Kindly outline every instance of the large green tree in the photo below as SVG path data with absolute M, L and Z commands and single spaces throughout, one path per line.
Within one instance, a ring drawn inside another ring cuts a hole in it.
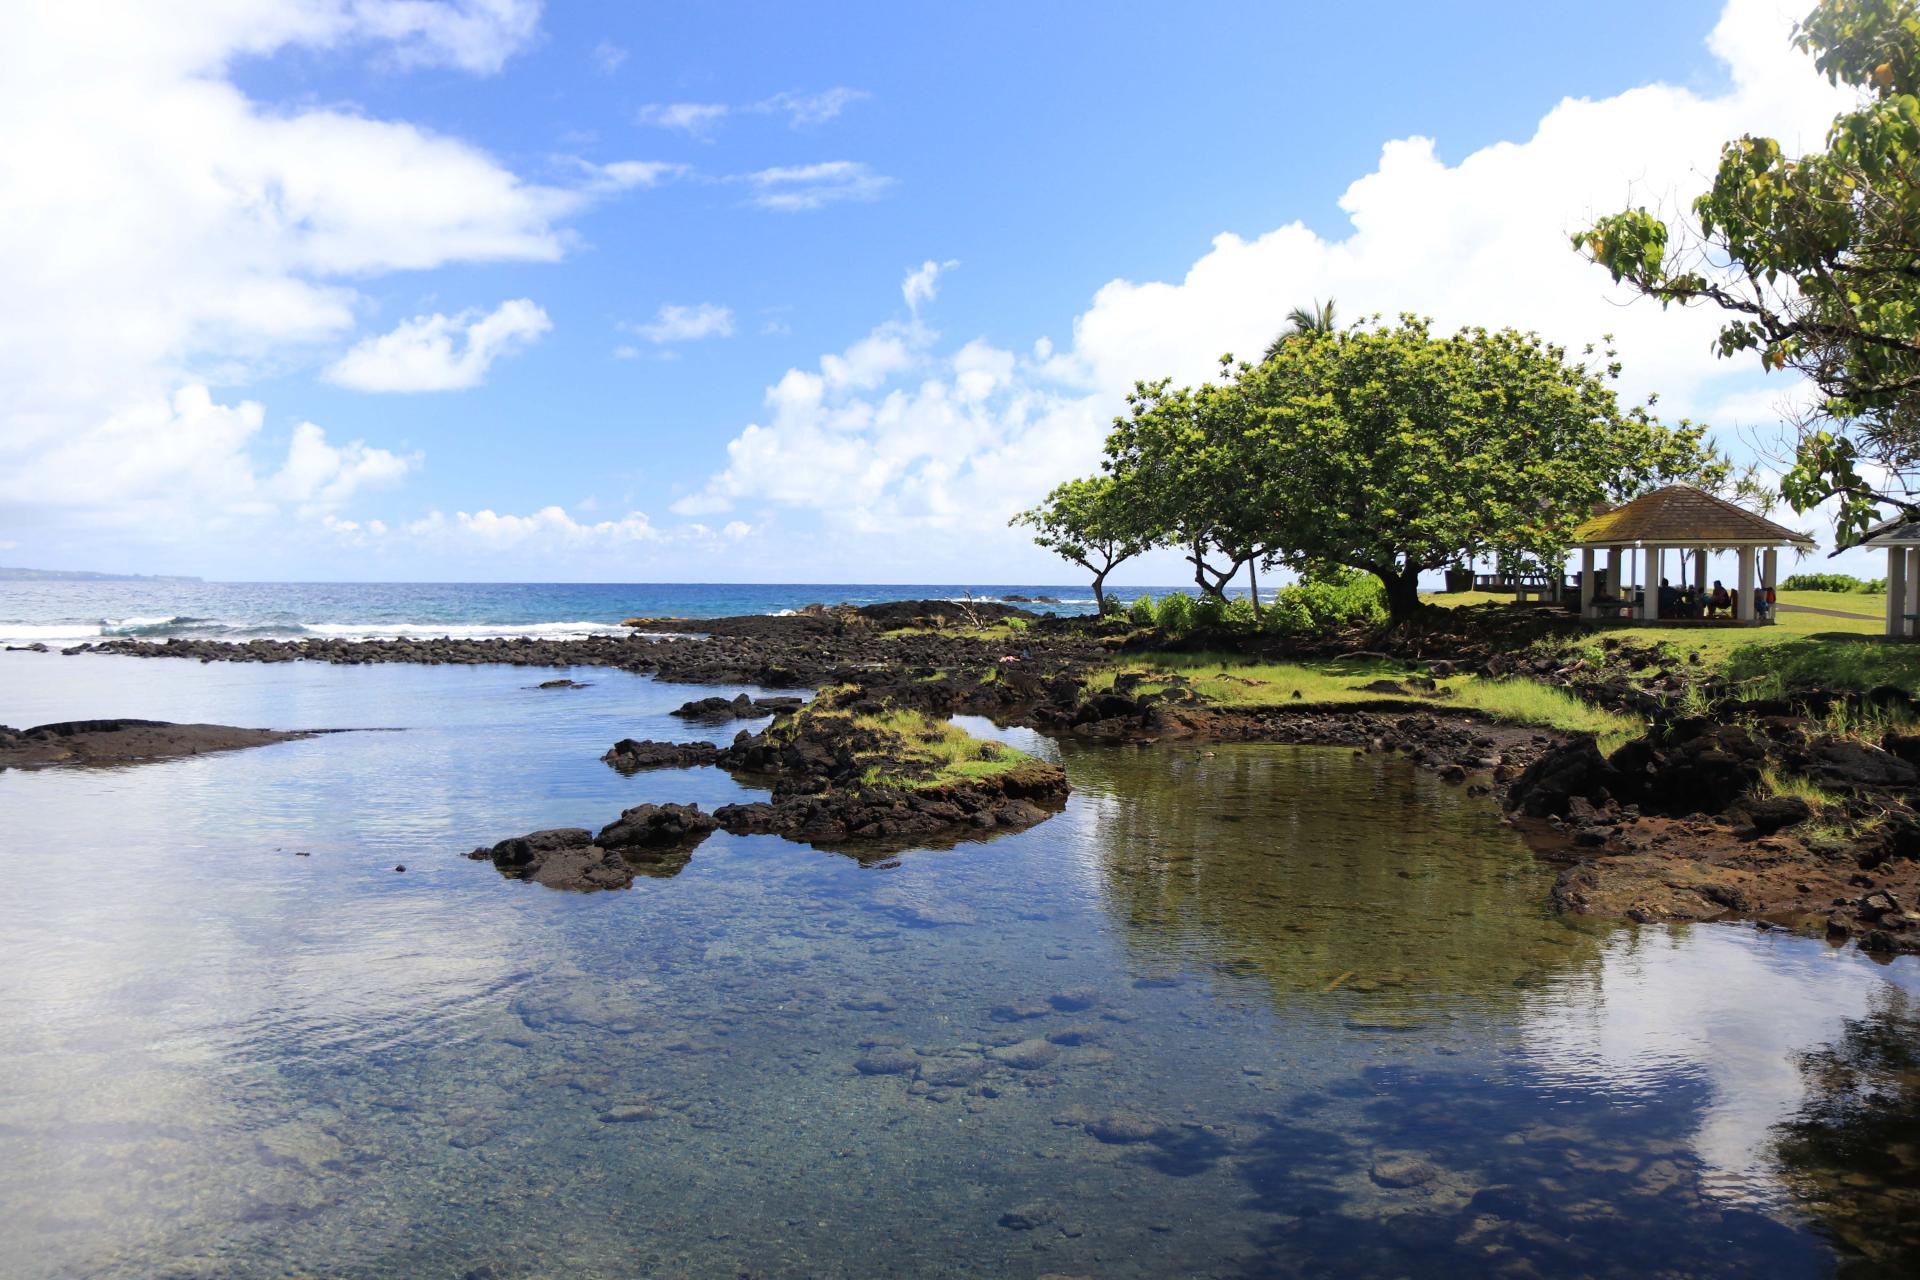
M 1104 618 L 1109 613 L 1104 583 L 1114 568 L 1153 547 L 1154 539 L 1144 526 L 1124 484 L 1107 475 L 1067 481 L 1055 487 L 1038 506 L 1015 515 L 1010 523 L 1027 525 L 1035 530 L 1035 543 L 1090 571 L 1099 615 Z
M 1776 139 L 1747 135 L 1725 144 L 1712 184 L 1692 205 L 1693 220 L 1670 224 L 1643 208 L 1613 214 L 1573 238 L 1576 246 L 1640 292 L 1667 305 L 1710 304 L 1728 313 L 1717 342 L 1721 356 L 1752 351 L 1766 370 L 1793 369 L 1805 374 L 1825 397 L 1819 411 L 1801 424 L 1795 465 L 1782 481 L 1783 494 L 1800 511 L 1838 494 L 1842 537 L 1866 527 L 1883 503 L 1914 510 L 1913 483 L 1920 471 L 1920 0 L 1824 0 L 1797 26 L 1793 40 L 1831 81 L 1857 90 L 1858 102 L 1831 122 L 1823 150 L 1791 157 Z
M 1574 529 L 1599 503 L 1623 500 L 1660 483 L 1718 469 L 1700 428 L 1684 423 L 1664 427 L 1643 407 L 1622 408 L 1612 387 L 1619 370 L 1608 351 L 1594 368 L 1532 334 L 1474 328 L 1439 337 L 1425 320 L 1405 315 L 1396 324 L 1365 323 L 1305 342 L 1289 342 L 1259 367 L 1241 367 L 1235 383 L 1245 429 L 1235 448 L 1245 499 L 1264 519 L 1255 540 L 1277 560 L 1302 571 L 1337 564 L 1378 575 L 1396 622 L 1416 612 L 1421 573 L 1495 548 L 1557 567 Z

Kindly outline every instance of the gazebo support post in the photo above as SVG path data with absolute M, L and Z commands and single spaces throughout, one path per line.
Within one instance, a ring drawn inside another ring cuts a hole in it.
M 1913 616 L 1920 613 L 1920 548 L 1909 547 L 1906 552 L 1906 563 L 1904 579 L 1902 630 L 1900 634 L 1909 635 L 1916 634 L 1916 625 L 1912 620 Z
M 1619 547 L 1610 547 L 1607 552 L 1607 589 L 1610 596 L 1617 600 L 1623 600 L 1628 598 L 1623 591 L 1622 572 L 1622 553 Z
M 1754 604 L 1755 574 L 1755 547 L 1743 545 L 1738 552 L 1739 594 L 1736 617 L 1739 622 L 1751 622 L 1755 616 Z
M 1694 579 L 1693 585 L 1696 593 L 1704 594 L 1707 588 L 1708 576 L 1707 564 L 1708 550 L 1704 547 L 1695 548 Z
M 1642 611 L 1642 619 L 1646 621 L 1657 621 L 1659 617 L 1659 596 L 1658 585 L 1664 549 L 1656 545 L 1649 545 L 1645 551 L 1645 566 Z
M 1593 608 L 1592 604 L 1595 594 L 1595 550 L 1591 547 L 1584 547 L 1581 553 L 1581 566 L 1579 578 L 1579 615 L 1583 620 L 1593 617 Z
M 1769 547 L 1763 552 L 1761 588 L 1765 591 L 1777 591 L 1778 548 Z M 1777 623 L 1777 606 L 1770 606 L 1767 615 L 1768 623 Z
M 1901 546 L 1892 546 L 1887 549 L 1887 581 L 1885 634 L 1890 637 L 1900 637 L 1906 634 L 1905 614 L 1907 549 Z

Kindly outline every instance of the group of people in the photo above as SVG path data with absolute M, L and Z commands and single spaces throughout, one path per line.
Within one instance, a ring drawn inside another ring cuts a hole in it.
M 1663 577 L 1658 588 L 1658 617 L 1665 619 L 1715 618 L 1723 613 L 1729 617 L 1738 617 L 1738 589 L 1729 591 L 1720 580 L 1715 579 L 1709 592 L 1692 586 L 1674 587 Z M 1756 617 L 1765 618 L 1773 605 L 1774 591 L 1768 587 L 1758 590 L 1755 601 Z

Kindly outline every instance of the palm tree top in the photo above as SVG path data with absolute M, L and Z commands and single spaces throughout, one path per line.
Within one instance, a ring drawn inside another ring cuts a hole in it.
M 1309 307 L 1296 306 L 1288 312 L 1287 326 L 1267 347 L 1264 358 L 1271 359 L 1289 338 L 1300 336 L 1313 336 L 1332 333 L 1335 329 L 1335 301 L 1330 298 L 1323 303 L 1316 298 Z

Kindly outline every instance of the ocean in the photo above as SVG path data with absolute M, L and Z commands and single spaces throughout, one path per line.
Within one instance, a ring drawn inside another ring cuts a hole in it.
M 322 637 L 360 639 L 412 636 L 465 638 L 531 636 L 559 638 L 617 631 L 623 619 L 639 616 L 713 617 L 782 613 L 813 603 L 862 605 L 902 599 L 963 599 L 994 603 L 1018 596 L 1047 599 L 1025 607 L 1068 615 L 1094 612 L 1094 600 L 1088 585 L 938 584 L 881 585 L 849 584 L 371 583 L 229 583 L 168 580 L 0 582 L 0 643 L 69 645 L 112 637 L 230 639 Z M 1170 588 L 1113 588 L 1108 596 L 1124 603 L 1146 592 L 1162 594 Z

